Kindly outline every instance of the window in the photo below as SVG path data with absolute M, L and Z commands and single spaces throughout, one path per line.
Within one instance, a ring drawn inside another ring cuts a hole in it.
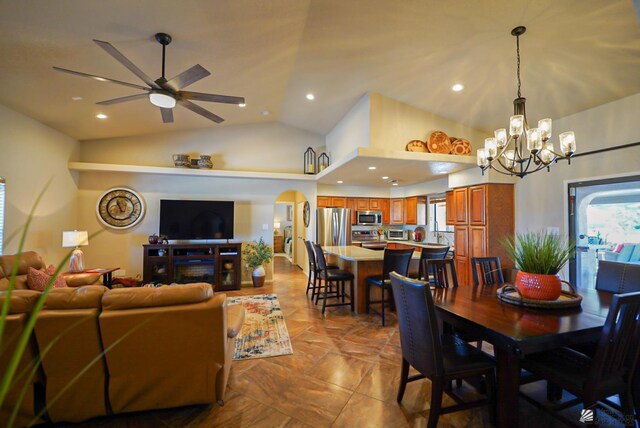
M 4 254 L 3 253 L 4 233 L 4 222 L 5 200 L 5 179 L 0 176 L 0 255 Z

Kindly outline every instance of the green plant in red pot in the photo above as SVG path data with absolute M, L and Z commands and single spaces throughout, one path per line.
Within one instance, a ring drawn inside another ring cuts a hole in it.
M 561 281 L 558 274 L 575 252 L 575 244 L 558 235 L 545 232 L 528 232 L 521 234 L 517 234 L 515 239 L 505 239 L 504 244 L 507 252 L 518 270 L 516 278 L 516 287 L 523 298 L 537 300 L 556 300 L 560 296 L 562 289 Z

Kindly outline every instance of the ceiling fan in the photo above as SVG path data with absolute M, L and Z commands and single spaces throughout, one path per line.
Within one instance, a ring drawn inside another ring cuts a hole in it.
M 217 123 L 222 123 L 224 119 L 192 102 L 189 100 L 234 104 L 243 104 L 246 100 L 242 97 L 230 96 L 184 91 L 182 89 L 210 75 L 209 71 L 197 64 L 169 80 L 165 79 L 165 54 L 166 46 L 170 44 L 172 40 L 171 35 L 164 33 L 156 33 L 155 38 L 162 46 L 162 76 L 154 81 L 113 46 L 107 42 L 93 39 L 95 43 L 142 80 L 148 87 L 58 67 L 53 66 L 55 70 L 97 80 L 103 82 L 109 82 L 145 91 L 144 93 L 127 96 L 99 102 L 96 104 L 103 105 L 108 105 L 141 99 L 147 97 L 152 104 L 160 108 L 163 122 L 168 123 L 173 122 L 173 107 L 178 104 L 204 117 Z

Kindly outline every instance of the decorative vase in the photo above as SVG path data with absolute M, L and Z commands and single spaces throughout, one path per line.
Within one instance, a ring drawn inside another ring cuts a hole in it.
M 174 165 L 177 167 L 188 167 L 190 164 L 189 154 L 175 154 L 171 157 L 173 157 Z
M 200 159 L 198 161 L 198 167 L 201 168 L 211 169 L 213 166 L 210 155 L 200 155 Z
M 561 294 L 561 281 L 557 275 L 543 274 L 536 274 L 518 271 L 516 278 L 516 286 L 521 295 L 526 299 L 541 300 L 557 300 Z
M 154 233 L 148 237 L 148 240 L 149 244 L 157 244 L 159 239 L 158 235 Z
M 264 284 L 266 273 L 265 268 L 261 265 L 255 268 L 254 269 L 252 275 L 252 279 L 254 287 L 262 287 Z

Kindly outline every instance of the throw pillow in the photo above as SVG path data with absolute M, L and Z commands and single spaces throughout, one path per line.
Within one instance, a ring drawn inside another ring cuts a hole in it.
M 31 267 L 28 269 L 27 280 L 27 285 L 29 289 L 42 292 L 44 290 L 52 275 L 56 268 L 50 269 L 54 266 L 50 266 L 46 271 L 42 271 L 35 269 Z M 67 287 L 66 280 L 61 276 L 57 276 L 53 282 L 52 288 L 62 288 Z

